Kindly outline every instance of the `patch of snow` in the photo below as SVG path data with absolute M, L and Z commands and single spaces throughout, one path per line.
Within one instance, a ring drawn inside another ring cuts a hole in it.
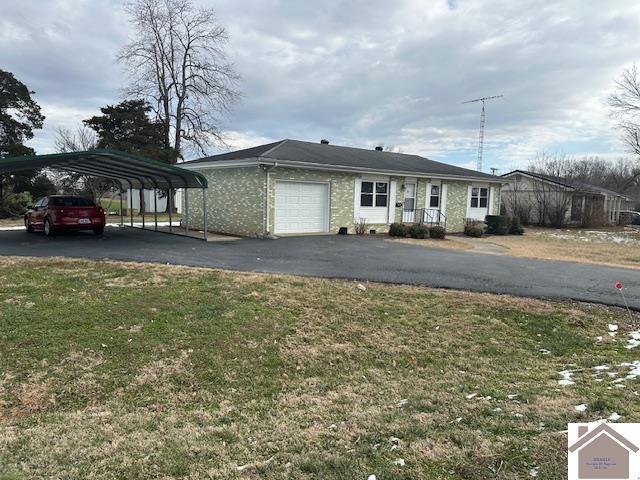
M 516 394 L 508 394 L 507 397 L 508 399 L 512 400 L 518 397 L 520 395 Z
M 408 399 L 402 399 L 397 403 L 396 407 L 399 408 L 401 408 L 405 406 L 408 402 Z
M 524 416 L 523 414 L 519 413 L 514 413 L 514 416 L 517 418 L 523 418 Z
M 640 331 L 633 331 L 628 333 L 630 338 L 629 337 L 628 343 L 626 347 L 627 349 L 631 349 L 635 348 L 640 345 Z
M 584 412 L 587 408 L 587 404 L 585 404 L 575 405 L 574 409 L 579 412 Z
M 330 430 L 336 431 L 337 430 L 337 426 L 336 424 L 332 424 L 327 428 Z
M 477 393 L 473 393 L 466 395 L 466 397 L 465 398 L 470 400 L 471 399 L 472 399 L 478 395 Z
M 367 480 L 377 480 L 377 479 L 376 475 L 372 474 L 373 475 L 369 475 L 367 478 Z
M 603 340 L 603 336 L 597 336 L 596 339 L 597 342 L 602 342 Z
M 540 351 L 539 352 L 543 355 L 547 355 L 551 353 L 549 350 L 542 348 L 538 350 Z
M 608 420 L 612 421 L 616 421 L 620 419 L 621 417 L 622 416 L 615 412 L 613 412 L 608 418 Z
M 398 466 L 405 466 L 405 460 L 401 458 L 397 458 L 393 463 Z
M 366 291 L 366 287 L 363 284 L 359 283 L 357 284 L 357 288 L 363 291 Z
M 608 324 L 608 328 L 610 332 L 614 332 L 618 330 L 618 325 L 614 324 Z
M 495 412 L 502 412 L 502 408 L 498 407 L 497 407 L 492 410 Z
M 534 467 L 529 470 L 529 476 L 533 477 L 537 477 L 538 475 L 539 467 Z
M 573 373 L 571 370 L 564 370 L 560 372 L 557 373 L 563 377 L 561 381 L 560 379 L 558 383 L 561 386 L 567 386 L 575 384 L 575 382 L 571 380 Z
M 591 367 L 595 370 L 600 371 L 607 370 L 610 368 L 606 365 L 598 365 L 600 366 Z
M 636 360 L 636 361 L 630 363 L 628 362 L 621 363 L 620 366 L 627 367 L 631 368 L 630 369 L 630 370 L 626 377 L 628 379 L 634 379 L 640 376 L 640 360 Z

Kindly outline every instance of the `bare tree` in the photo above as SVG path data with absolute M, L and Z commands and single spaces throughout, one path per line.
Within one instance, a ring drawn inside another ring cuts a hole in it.
M 623 132 L 623 139 L 633 153 L 640 156 L 640 74 L 635 64 L 633 66 L 625 70 L 620 78 L 616 83 L 616 90 L 609 98 L 609 102 L 612 114 L 618 121 L 618 123 Z
M 563 155 L 552 155 L 542 154 L 530 165 L 528 170 L 532 173 L 538 175 L 542 180 L 531 183 L 533 190 L 533 201 L 539 223 L 543 225 L 548 225 L 558 228 L 564 227 L 570 218 L 572 203 L 571 187 L 576 179 L 576 172 L 575 165 L 571 158 Z
M 94 131 L 85 127 L 79 127 L 74 131 L 67 128 L 61 128 L 57 129 L 56 136 L 54 140 L 54 145 L 57 152 L 64 153 L 91 150 L 97 148 L 98 139 Z
M 116 184 L 113 180 L 81 174 L 76 172 L 62 172 L 60 173 L 51 173 L 54 178 L 54 183 L 59 186 L 62 190 L 78 194 L 86 193 L 90 193 L 96 202 L 99 202 L 106 193 L 117 188 Z M 97 137 L 94 131 L 85 127 L 78 127 L 75 131 L 65 128 L 59 128 L 56 133 L 54 144 L 57 152 L 64 153 L 83 151 L 91 150 L 97 148 Z
M 215 144 L 224 144 L 224 135 L 220 126 L 221 120 L 240 96 L 236 88 L 238 77 L 233 66 L 227 61 L 225 51 L 229 38 L 225 28 L 218 23 L 213 10 L 194 6 L 192 0 L 134 0 L 125 7 L 135 30 L 135 37 L 119 53 L 118 60 L 128 68 L 131 78 L 131 83 L 126 93 L 134 98 L 146 98 L 153 107 L 158 118 L 164 124 L 164 140 L 166 148 L 172 148 L 182 157 L 184 146 L 195 149 L 198 153 L 205 154 L 208 146 Z

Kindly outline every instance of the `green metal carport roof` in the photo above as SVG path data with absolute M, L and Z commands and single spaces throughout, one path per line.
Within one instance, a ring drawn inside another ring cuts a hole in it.
M 78 173 L 111 179 L 118 181 L 123 189 L 130 188 L 158 189 L 195 188 L 207 188 L 207 179 L 200 173 L 180 168 L 176 166 L 116 150 L 104 149 L 97 149 L 88 151 L 43 155 L 12 157 L 0 159 L 0 174 L 8 174 L 26 170 L 47 168 Z

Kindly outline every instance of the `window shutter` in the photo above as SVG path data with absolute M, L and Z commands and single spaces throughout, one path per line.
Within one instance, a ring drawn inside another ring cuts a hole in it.
M 446 215 L 447 198 L 448 188 L 448 184 L 442 183 L 441 188 L 441 212 L 445 217 Z
M 360 211 L 359 213 L 360 207 L 361 185 L 362 181 L 361 178 L 355 178 L 354 199 L 353 220 L 355 224 L 359 221 L 360 215 Z
M 427 181 L 426 186 L 426 187 L 424 208 L 429 210 L 430 206 L 430 196 L 432 184 L 431 181 Z
M 389 184 L 389 189 L 388 210 L 387 223 L 391 223 L 395 222 L 395 215 L 396 193 L 396 180 L 391 180 Z

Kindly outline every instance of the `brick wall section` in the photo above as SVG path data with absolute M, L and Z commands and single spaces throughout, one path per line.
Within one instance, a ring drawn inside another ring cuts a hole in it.
M 501 197 L 501 188 L 496 186 L 495 190 L 495 194 L 493 200 L 492 198 L 491 214 L 495 215 L 499 215 L 500 213 Z
M 208 194 L 208 229 L 213 232 L 254 237 L 262 237 L 264 230 L 264 206 L 265 174 L 263 170 L 256 166 L 252 167 L 214 169 L 204 169 L 199 171 L 206 176 L 209 183 Z M 189 189 L 189 225 L 197 228 L 202 228 L 202 197 L 201 190 Z
M 445 182 L 448 186 L 446 210 L 446 227 L 448 232 L 461 232 L 464 228 L 464 220 L 466 216 L 468 197 L 467 199 L 469 182 L 453 181 L 446 180 Z

